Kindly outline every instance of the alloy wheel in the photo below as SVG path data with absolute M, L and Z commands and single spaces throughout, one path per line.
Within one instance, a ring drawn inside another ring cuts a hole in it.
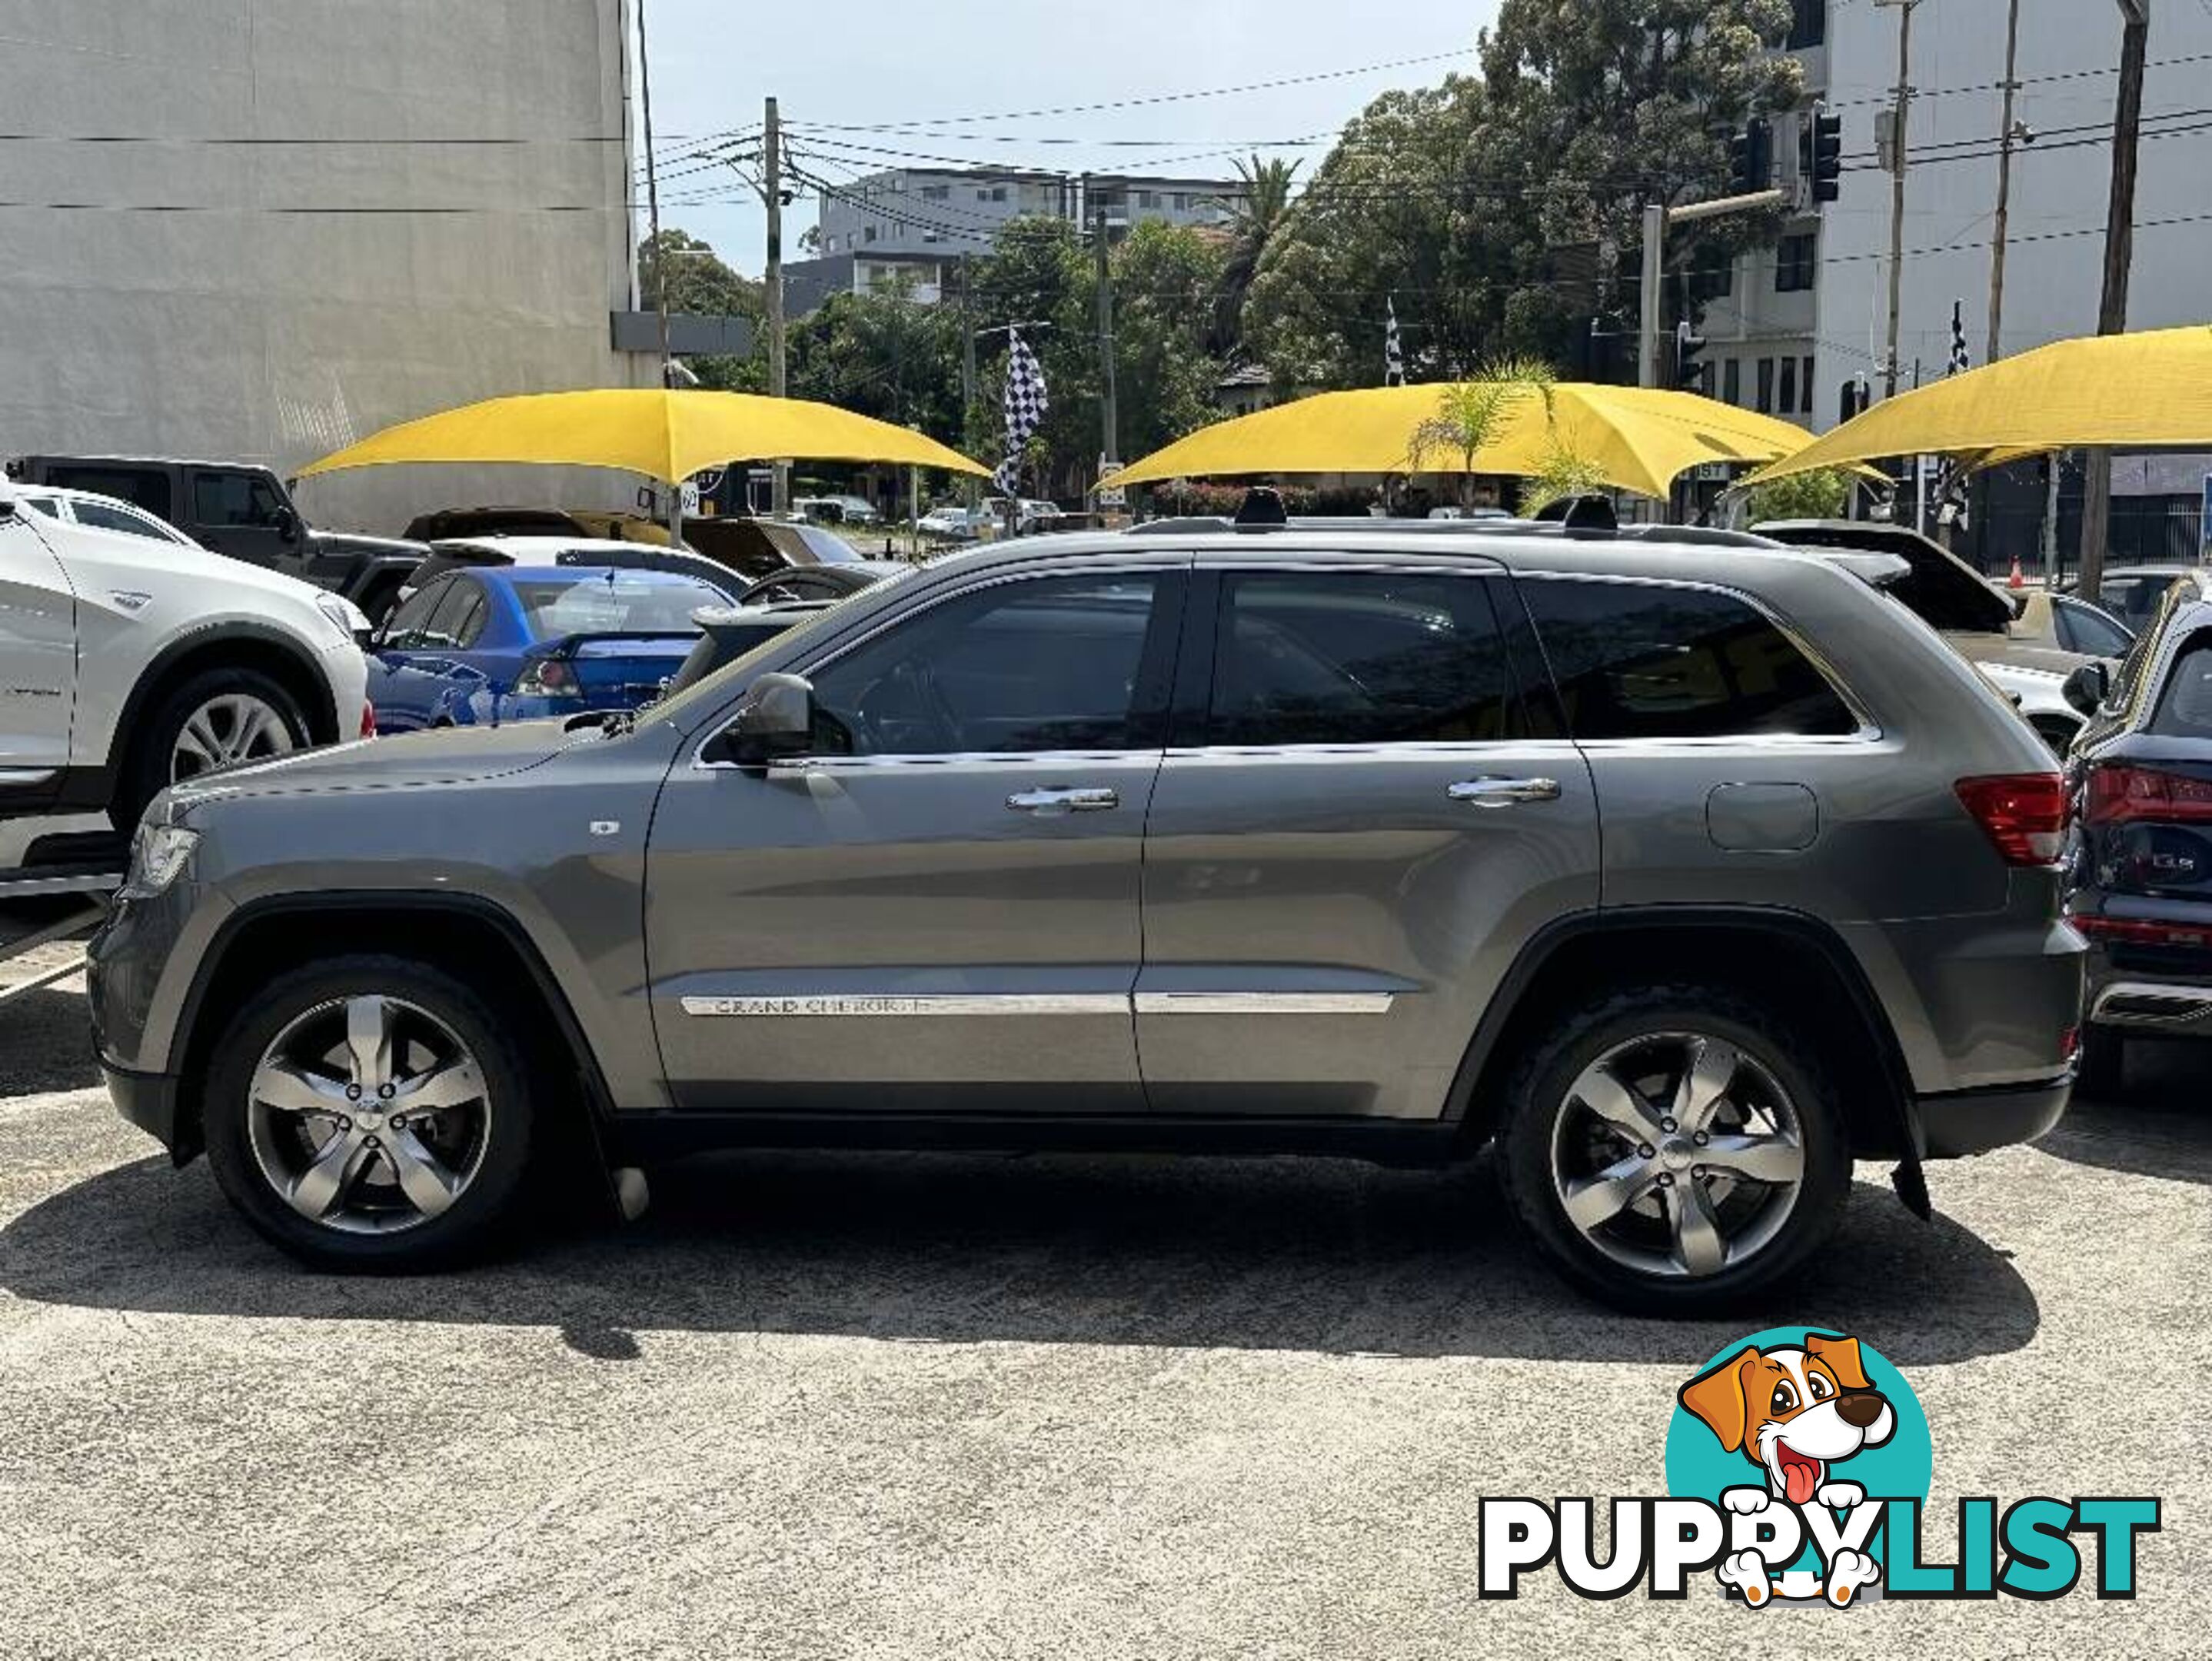
M 192 712 L 179 730 L 173 746 L 170 767 L 170 782 L 178 782 L 222 768 L 289 753 L 297 746 L 294 733 L 282 714 L 267 701 L 251 693 L 232 691 L 210 699 Z
M 270 1187 L 300 1215 L 323 1227 L 349 1233 L 392 1233 L 420 1226 L 442 1214 L 465 1195 L 483 1167 L 493 1110 L 481 1064 L 451 1026 L 415 1004 L 370 993 L 319 1005 L 289 1022 L 264 1054 L 249 1084 L 249 1131 L 253 1155 Z
M 1638 1273 L 1668 1279 L 1705 1279 L 1749 1260 L 1777 1238 L 1795 1207 L 1806 1171 L 1804 1138 L 1797 1107 L 1771 1071 L 1739 1046 L 1712 1034 L 1668 1031 L 1618 1044 L 1589 1066 L 1568 1090 L 1555 1118 L 1551 1144 L 1554 1191 L 1570 1222 L 1592 1246 L 1615 1262 Z

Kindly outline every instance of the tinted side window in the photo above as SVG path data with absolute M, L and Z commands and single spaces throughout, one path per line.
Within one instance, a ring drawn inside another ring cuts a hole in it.
M 195 524 L 221 526 L 258 526 L 273 524 L 281 505 L 273 490 L 264 479 L 247 474 L 203 472 L 193 475 L 192 490 Z
M 1518 736 L 1516 691 L 1486 578 L 1420 573 L 1255 573 L 1224 577 L 1206 742 L 1225 745 L 1497 741 Z
M 160 470 L 147 468 L 84 466 L 61 466 L 50 469 L 47 484 L 127 500 L 164 520 L 173 520 L 171 488 L 167 474 Z
M 2124 656 L 2132 645 L 2132 637 L 2122 625 L 2094 607 L 2081 602 L 2054 600 L 2063 645 L 2068 649 L 2087 654 L 2118 658 Z
M 73 506 L 77 522 L 88 526 L 165 543 L 172 541 L 165 531 L 146 519 L 122 508 L 89 501 L 79 500 Z
M 2212 739 L 2212 634 L 2200 633 L 2178 654 L 2148 730 L 2155 735 Z
M 1745 600 L 1715 591 L 1599 581 L 1527 580 L 1521 586 L 1556 678 L 1571 732 L 1579 739 L 1706 738 L 1767 734 L 1847 735 L 1857 730 L 1857 721 L 1823 675 L 1784 634 Z
M 453 648 L 460 644 L 462 630 L 471 605 L 481 604 L 482 592 L 474 581 L 465 577 L 458 577 L 446 586 L 442 599 L 422 630 L 421 644 Z
M 406 650 L 422 643 L 425 624 L 453 587 L 452 579 L 425 585 L 412 594 L 394 611 L 384 627 L 383 643 L 391 648 Z
M 1028 579 L 990 587 L 939 604 L 855 648 L 816 672 L 816 751 L 827 755 L 883 756 L 1135 749 L 1160 743 L 1165 685 L 1146 655 L 1160 579 L 1151 574 Z

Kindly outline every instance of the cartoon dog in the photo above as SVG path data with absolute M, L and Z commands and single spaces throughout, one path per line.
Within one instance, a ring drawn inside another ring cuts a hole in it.
M 1866 1499 L 1862 1485 L 1832 1478 L 1832 1468 L 1865 1448 L 1884 1445 L 1895 1432 L 1896 1417 L 1888 1402 L 1874 1389 L 1863 1369 L 1858 1341 L 1846 1336 L 1808 1333 L 1803 1347 L 1742 1349 L 1694 1378 L 1679 1391 L 1680 1404 L 1711 1429 L 1727 1452 L 1741 1452 L 1766 1475 L 1765 1486 L 1727 1488 L 1721 1498 L 1728 1511 L 1747 1516 L 1763 1511 L 1778 1498 L 1798 1507 L 1815 1502 L 1828 1508 L 1849 1510 Z M 1856 1586 L 1878 1577 L 1878 1568 L 1862 1553 L 1844 1550 L 1830 1566 L 1825 1595 L 1838 1606 L 1847 1603 Z M 1724 1561 L 1718 1573 L 1723 1584 L 1737 1585 L 1754 1607 L 1765 1602 L 1771 1592 L 1763 1561 L 1747 1550 Z

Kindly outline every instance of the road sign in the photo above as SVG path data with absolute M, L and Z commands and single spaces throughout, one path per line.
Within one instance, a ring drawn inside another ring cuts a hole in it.
M 1102 509 L 1124 509 L 1127 506 L 1127 492 L 1111 483 L 1123 469 L 1119 465 L 1102 461 L 1099 484 L 1095 493 L 1097 504 Z

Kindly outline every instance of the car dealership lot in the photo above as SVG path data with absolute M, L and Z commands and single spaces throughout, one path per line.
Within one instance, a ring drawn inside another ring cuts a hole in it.
M 2187 1053 L 2146 1055 L 2130 1100 L 2084 1105 L 2043 1144 L 1934 1171 L 1938 1222 L 1923 1226 L 1865 1177 L 1824 1266 L 1766 1317 L 1832 1323 L 1881 1348 L 1917 1385 L 1936 1434 L 1935 1542 L 1948 1548 L 1954 1495 L 2159 1494 L 2167 1532 L 2142 1542 L 2138 1603 L 1873 1605 L 1845 1616 L 1723 1608 L 1698 1581 L 1686 1603 L 1583 1605 L 1546 1575 L 1513 1604 L 1476 1602 L 1474 1516 L 1481 1494 L 1656 1494 L 1672 1393 L 1712 1351 L 1765 1320 L 1666 1324 L 1623 1319 L 1562 1292 L 1502 1214 L 1488 1170 L 1400 1173 L 1337 1162 L 757 1154 L 660 1172 L 643 1223 L 560 1233 L 495 1268 L 447 1278 L 363 1281 L 311 1276 L 261 1244 L 220 1200 L 203 1165 L 178 1177 L 94 1087 L 80 995 L 64 987 L 0 1007 L 0 1624 L 9 1655 L 1384 1655 L 1721 1652 L 1763 1620 L 1762 1652 L 2122 1655 L 2203 1652 L 2205 1284 L 2212 1271 L 2212 1125 Z

